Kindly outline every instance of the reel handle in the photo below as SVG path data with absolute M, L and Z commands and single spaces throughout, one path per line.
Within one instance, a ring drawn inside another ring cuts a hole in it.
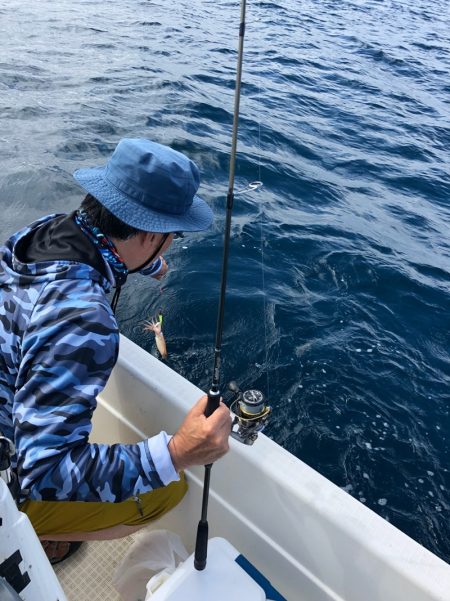
M 220 391 L 216 390 L 218 391 L 209 390 L 208 393 L 208 398 L 207 405 L 205 411 L 205 416 L 208 417 L 219 407 L 220 403 Z

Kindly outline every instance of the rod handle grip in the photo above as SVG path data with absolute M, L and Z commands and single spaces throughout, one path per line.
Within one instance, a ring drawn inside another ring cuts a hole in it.
M 207 555 L 208 537 L 208 521 L 201 520 L 198 525 L 195 551 L 194 560 L 194 565 L 195 569 L 199 571 L 203 570 L 206 566 Z
M 205 411 L 205 416 L 208 417 L 219 407 L 220 403 L 220 393 L 219 391 L 215 392 L 216 391 L 209 390 L 208 394 L 208 398 L 207 405 Z

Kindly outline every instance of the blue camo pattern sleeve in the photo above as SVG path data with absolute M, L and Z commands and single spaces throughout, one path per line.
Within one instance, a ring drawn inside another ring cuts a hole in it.
M 118 355 L 119 335 L 115 318 L 100 286 L 88 280 L 67 279 L 49 282 L 43 289 L 35 305 L 22 341 L 20 370 L 17 377 L 13 411 L 18 473 L 22 488 L 27 498 L 39 500 L 120 502 L 136 494 L 146 492 L 167 483 L 162 481 L 156 469 L 151 455 L 152 439 L 129 445 L 89 444 L 92 414 L 96 406 L 96 397 L 104 388 Z

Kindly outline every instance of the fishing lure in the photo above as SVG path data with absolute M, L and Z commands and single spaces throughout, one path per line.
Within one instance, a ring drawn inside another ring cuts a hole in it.
M 157 318 L 153 318 L 152 320 L 146 321 L 144 326 L 144 330 L 154 332 L 155 336 L 156 345 L 158 350 L 160 354 L 163 359 L 167 359 L 168 356 L 166 344 L 164 336 L 162 332 L 163 316 L 161 311 L 160 311 Z

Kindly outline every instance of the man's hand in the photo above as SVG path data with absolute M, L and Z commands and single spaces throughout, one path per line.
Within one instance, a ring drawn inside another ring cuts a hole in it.
M 207 398 L 205 394 L 192 408 L 187 415 L 178 430 L 170 441 L 168 447 L 174 467 L 178 471 L 194 465 L 205 465 L 214 462 L 225 454 L 229 448 L 228 440 L 230 435 L 232 419 L 228 408 L 221 402 L 219 406 L 211 416 L 205 417 L 204 413 L 207 405 Z

